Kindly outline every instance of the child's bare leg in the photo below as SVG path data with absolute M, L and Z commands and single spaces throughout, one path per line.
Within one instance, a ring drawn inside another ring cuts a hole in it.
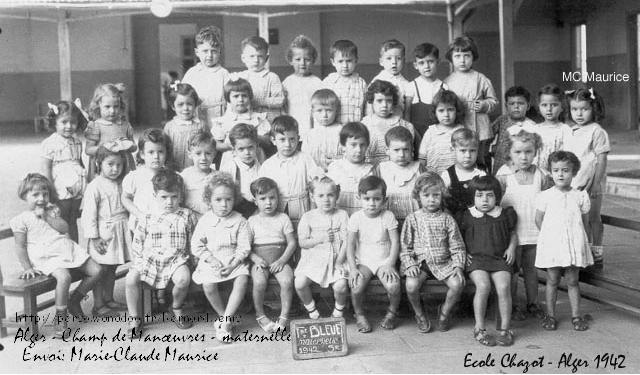
M 424 282 L 428 276 L 426 272 L 421 271 L 417 277 L 406 277 L 406 286 L 407 296 L 416 316 L 422 317 L 424 316 L 424 312 L 420 295 L 420 291 L 422 286 Z
M 460 297 L 464 288 L 462 281 L 457 277 L 451 276 L 445 280 L 445 284 L 447 285 L 448 289 L 445 300 L 443 304 L 440 312 L 443 316 L 448 317 L 452 309 L 454 308 Z M 439 316 L 438 319 L 441 320 L 442 316 Z
M 538 301 L 538 278 L 535 266 L 536 250 L 536 245 L 529 245 L 522 248 L 522 267 L 526 293 L 527 305 L 532 304 L 536 304 Z
M 522 265 L 522 256 L 523 246 L 516 246 L 515 257 L 513 268 L 511 284 L 511 288 L 512 302 L 513 305 L 517 305 L 518 283 L 518 279 L 521 271 Z
M 601 211 L 602 199 L 603 196 L 600 194 L 590 200 L 591 206 L 588 217 L 589 223 L 587 230 L 590 234 L 590 238 L 593 246 L 601 246 L 603 238 L 603 225 L 600 214 Z
M 128 311 L 131 317 L 140 317 L 140 313 L 138 310 L 140 298 L 141 298 L 139 289 L 141 281 L 139 272 L 135 268 L 130 268 L 127 274 L 125 282 L 125 293 Z
M 207 284 L 203 284 L 203 290 L 207 299 L 213 308 L 219 316 L 224 316 L 225 306 L 220 295 L 217 283 L 209 283 Z
M 280 286 L 281 310 L 280 316 L 284 318 L 288 318 L 290 313 L 293 295 L 293 272 L 290 266 L 287 263 L 280 272 L 275 274 L 275 277 L 278 282 Z
M 380 269 L 377 273 L 377 276 L 383 285 L 388 294 L 389 302 L 389 310 L 397 314 L 401 300 L 401 289 L 400 280 L 398 279 L 389 282 L 385 280 L 382 276 Z
M 557 289 L 560 282 L 561 274 L 561 268 L 557 267 L 547 268 L 546 292 L 545 294 L 546 298 L 546 302 L 547 314 L 551 317 L 555 317 L 555 308 L 557 297 Z
M 253 281 L 253 285 L 252 294 L 256 317 L 261 317 L 265 316 L 264 307 L 264 295 L 266 291 L 268 283 L 268 279 L 270 274 L 269 270 L 254 265 L 251 269 L 251 276 Z
M 303 304 L 307 305 L 313 302 L 313 298 L 310 287 L 311 281 L 308 277 L 304 276 L 297 276 L 294 281 L 294 285 L 297 293 L 299 297 Z
M 567 285 L 569 301 L 570 301 L 572 317 L 580 317 L 580 302 L 579 279 L 579 269 L 576 267 L 569 267 L 565 269 L 565 274 L 564 274 Z
M 342 317 L 344 308 L 346 305 L 348 298 L 349 289 L 348 286 L 348 280 L 344 278 L 341 278 L 332 284 L 332 288 L 334 292 L 334 296 L 335 302 L 334 310 L 331 316 L 338 317 Z
M 475 322 L 475 331 L 485 329 L 485 319 L 487 302 L 491 289 L 491 280 L 488 272 L 481 270 L 475 270 L 470 273 L 470 279 L 474 282 L 476 289 L 473 301 Z
M 83 264 L 79 268 L 85 275 L 85 276 L 77 287 L 74 292 L 81 294 L 83 296 L 87 294 L 96 284 L 101 278 L 103 270 L 101 266 L 92 259 L 90 258 Z M 102 296 L 100 296 L 100 301 L 94 302 L 99 306 L 102 302 Z
M 363 299 L 366 289 L 373 275 L 371 270 L 367 267 L 363 265 L 357 265 L 358 269 L 362 275 L 362 277 L 357 287 L 351 289 L 351 298 L 353 306 L 354 311 L 356 315 L 366 315 L 362 306 Z
M 61 269 L 63 268 L 54 270 L 50 275 L 56 279 L 55 299 L 55 303 L 57 307 L 62 308 L 66 308 L 68 303 L 69 295 L 69 290 L 71 283 L 72 278 L 70 273 L 68 269 Z
M 191 279 L 191 273 L 187 265 L 183 264 L 177 268 L 174 272 L 171 277 L 174 285 L 172 294 L 173 296 L 173 310 L 181 308 L 188 293 Z
M 239 307 L 243 300 L 245 295 L 249 277 L 248 275 L 238 275 L 233 281 L 233 286 L 224 314 L 226 317 L 230 317 L 234 315 Z
M 495 286 L 498 299 L 498 303 L 501 319 L 501 329 L 504 330 L 510 329 L 512 302 L 510 290 L 511 274 L 505 271 L 499 271 L 491 273 L 491 278 Z
M 103 292 L 102 296 L 106 304 L 107 303 L 114 300 L 114 296 L 113 291 L 114 293 L 115 279 L 115 273 L 118 266 L 116 265 L 103 265 L 104 271 L 101 283 L 98 283 L 94 289 L 94 292 L 98 287 L 102 287 Z

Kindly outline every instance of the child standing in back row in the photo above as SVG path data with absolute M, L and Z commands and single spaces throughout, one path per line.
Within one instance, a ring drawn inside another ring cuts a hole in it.
M 492 138 L 489 114 L 497 107 L 498 101 L 492 83 L 487 77 L 473 69 L 472 65 L 479 58 L 478 48 L 471 37 L 463 36 L 455 39 L 449 47 L 446 56 L 453 66 L 453 72 L 444 80 L 450 89 L 460 98 L 465 105 L 466 111 L 464 125 L 478 134 L 480 142 L 478 153 L 478 165 L 489 172 L 491 166 L 490 162 L 489 147 Z
M 324 86 L 334 91 L 340 99 L 340 103 L 341 113 L 339 122 L 343 124 L 350 122 L 360 122 L 364 114 L 365 104 L 365 97 L 367 90 L 366 82 L 355 72 L 358 59 L 358 50 L 355 44 L 349 40 L 338 40 L 331 45 L 330 54 L 330 60 L 337 72 L 328 75 L 323 81 Z
M 434 98 L 441 89 L 448 89 L 441 80 L 437 78 L 437 69 L 439 62 L 439 49 L 434 45 L 430 43 L 423 43 L 414 48 L 414 61 L 413 66 L 419 73 L 418 77 L 408 84 L 407 89 L 407 99 L 411 98 L 410 113 L 409 121 L 414 125 L 418 134 L 422 137 L 429 126 L 439 122 L 435 114 Z
M 534 126 L 535 132 L 539 134 L 542 140 L 542 146 L 537 159 L 537 163 L 538 167 L 548 172 L 549 165 L 548 160 L 549 155 L 553 152 L 565 149 L 565 145 L 569 140 L 572 134 L 570 127 L 564 123 L 566 107 L 565 109 L 566 99 L 564 93 L 559 87 L 554 84 L 549 84 L 542 87 L 538 94 L 538 106 L 540 114 L 544 117 L 544 121 Z
M 311 114 L 311 109 L 310 104 L 312 95 L 318 90 L 323 88 L 322 80 L 312 73 L 311 67 L 316 61 L 318 54 L 317 50 L 310 39 L 303 35 L 298 35 L 291 43 L 287 52 L 287 60 L 294 70 L 293 74 L 289 75 L 283 82 L 283 86 L 285 95 L 284 109 L 285 113 L 293 117 L 298 122 L 301 138 L 304 139 L 307 133 L 312 127 L 310 122 Z
M 182 83 L 187 83 L 194 87 L 198 95 L 202 102 L 198 109 L 199 119 L 211 129 L 213 119 L 222 116 L 225 109 L 224 86 L 229 79 L 229 72 L 219 64 L 222 53 L 223 45 L 222 37 L 220 29 L 214 26 L 208 26 L 199 30 L 195 37 L 195 53 L 200 62 L 188 70 L 183 77 Z
M 272 72 L 265 66 L 269 58 L 269 44 L 262 38 L 257 36 L 253 36 L 244 39 L 241 43 L 241 59 L 247 70 L 239 73 L 240 77 L 246 79 L 251 85 L 253 92 L 253 110 L 257 112 L 264 112 L 267 116 L 267 120 L 270 122 L 282 113 L 282 109 L 285 99 L 282 84 L 278 75 Z
M 405 54 L 405 46 L 399 41 L 395 39 L 391 39 L 383 42 L 380 49 L 379 65 L 383 68 L 381 72 L 372 79 L 371 82 L 378 80 L 386 81 L 392 83 L 396 88 L 398 92 L 398 101 L 396 109 L 397 113 L 405 120 L 409 120 L 409 112 L 412 99 L 407 96 L 409 82 L 402 74 L 402 70 L 404 66 Z

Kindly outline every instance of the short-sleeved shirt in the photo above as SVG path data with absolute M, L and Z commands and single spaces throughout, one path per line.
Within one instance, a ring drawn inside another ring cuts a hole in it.
M 64 137 L 57 133 L 54 133 L 41 143 L 41 157 L 47 159 L 51 160 L 53 182 L 59 199 L 69 199 L 81 197 L 84 189 L 85 179 L 86 172 L 82 166 L 82 142 L 76 136 Z
M 398 222 L 392 212 L 388 210 L 384 211 L 377 216 L 372 218 L 367 216 L 364 212 L 364 209 L 356 212 L 349 218 L 348 227 L 348 232 L 359 233 L 359 237 L 358 241 L 360 246 L 369 245 L 377 245 L 383 243 L 387 243 L 390 241 L 388 233 L 389 230 L 394 230 L 398 228 Z
M 456 162 L 455 152 L 452 148 L 451 140 L 451 136 L 456 130 L 464 128 L 461 124 L 451 127 L 444 126 L 437 124 L 429 127 L 422 138 L 419 151 L 419 158 L 426 161 L 426 167 L 428 171 L 432 171 L 439 174 L 441 173 Z
M 287 215 L 278 212 L 272 216 L 262 216 L 258 214 L 248 218 L 249 232 L 253 240 L 253 245 L 279 244 L 286 243 L 286 235 L 295 232 L 291 221 Z
M 340 100 L 340 123 L 345 124 L 349 122 L 357 122 L 361 120 L 364 114 L 365 98 L 367 90 L 366 82 L 355 72 L 351 76 L 345 77 L 335 72 L 328 75 L 323 81 L 325 87 L 334 91 Z

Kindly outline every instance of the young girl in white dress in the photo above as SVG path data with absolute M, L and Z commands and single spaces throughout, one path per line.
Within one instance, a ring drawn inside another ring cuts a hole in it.
M 580 301 L 579 280 L 579 269 L 593 264 L 593 258 L 591 253 L 585 228 L 590 208 L 590 202 L 588 194 L 585 190 L 578 190 L 572 187 L 572 181 L 580 168 L 580 162 L 576 155 L 570 152 L 558 151 L 549 155 L 549 169 L 556 186 L 541 193 L 538 197 L 536 204 L 536 214 L 535 221 L 540 230 L 535 266 L 539 268 L 547 268 L 546 297 L 546 303 L 547 313 L 542 322 L 542 327 L 546 330 L 555 330 L 557 326 L 557 321 L 555 317 L 555 309 L 557 297 L 557 290 L 560 280 L 563 274 L 567 284 L 569 300 L 571 307 L 571 320 L 574 330 L 581 331 L 588 329 L 588 324 L 585 317 L 581 316 L 579 308 Z
M 14 235 L 17 256 L 23 268 L 20 278 L 28 280 L 39 275 L 50 275 L 56 279 L 54 331 L 58 337 L 67 329 L 67 308 L 69 313 L 79 318 L 84 317 L 80 303 L 87 292 L 91 290 L 100 277 L 101 267 L 89 257 L 86 251 L 68 237 L 69 225 L 62 219 L 60 210 L 55 203 L 56 199 L 55 190 L 46 177 L 37 173 L 30 173 L 23 180 L 18 189 L 18 196 L 27 202 L 29 209 L 10 220 L 10 226 Z M 84 276 L 81 282 L 70 296 L 69 292 L 72 271 L 80 271 Z M 94 303 L 95 308 L 100 308 L 102 303 L 101 298 L 95 298 Z
M 311 319 L 318 319 L 320 315 L 316 307 L 310 288 L 311 283 L 317 283 L 320 287 L 325 288 L 332 286 L 334 292 L 335 304 L 332 317 L 342 317 L 348 296 L 348 283 L 344 273 L 344 269 L 346 257 L 346 248 L 348 217 L 346 211 L 336 208 L 336 204 L 339 194 L 339 188 L 334 181 L 327 177 L 321 177 L 313 180 L 310 184 L 310 191 L 317 208 L 306 212 L 302 217 L 298 226 L 298 236 L 301 249 L 301 257 L 295 271 L 295 288 Z
M 211 176 L 204 190 L 203 199 L 212 208 L 200 218 L 192 237 L 191 248 L 194 256 L 199 259 L 196 269 L 193 274 L 193 281 L 198 284 L 202 284 L 207 299 L 220 317 L 216 325 L 216 337 L 220 342 L 229 343 L 226 337 L 231 334 L 233 316 L 237 311 L 244 297 L 249 280 L 249 270 L 246 260 L 251 251 L 250 236 L 247 220 L 239 213 L 233 210 L 234 204 L 239 196 L 239 190 L 230 174 L 223 172 L 219 172 Z M 222 300 L 219 289 L 219 284 L 231 280 L 233 284 L 231 293 L 226 304 Z
M 340 109 L 340 102 L 335 92 L 329 89 L 322 89 L 315 92 L 311 99 L 311 120 L 312 128 L 303 135 L 302 140 L 301 151 L 311 156 L 319 167 L 326 171 L 328 167 L 333 161 L 338 160 L 341 156 L 340 139 L 339 135 L 343 125 L 336 121 L 340 117 L 339 113 Z
M 113 293 L 115 281 L 115 272 L 118 266 L 130 260 L 131 235 L 127 227 L 128 213 L 121 200 L 122 190 L 121 183 L 126 162 L 127 147 L 122 146 L 121 141 L 113 141 L 99 146 L 95 160 L 98 165 L 96 170 L 99 174 L 87 187 L 84 195 L 81 221 L 87 249 L 92 258 L 104 268 L 102 281 L 94 288 L 93 293 L 104 300 L 103 308 L 93 310 L 93 315 L 102 316 L 110 314 L 112 310 L 126 310 L 126 305 L 115 301 Z

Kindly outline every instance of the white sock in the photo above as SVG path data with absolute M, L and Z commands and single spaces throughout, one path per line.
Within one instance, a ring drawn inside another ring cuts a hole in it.
M 313 319 L 318 319 L 320 316 L 319 312 L 317 310 L 315 305 L 315 301 L 312 300 L 309 304 L 305 304 L 304 306 L 308 313 L 310 318 Z
M 336 302 L 334 308 L 334 310 L 332 314 L 332 317 L 337 317 L 335 318 L 343 317 L 343 311 L 345 307 L 345 305 L 342 305 Z

